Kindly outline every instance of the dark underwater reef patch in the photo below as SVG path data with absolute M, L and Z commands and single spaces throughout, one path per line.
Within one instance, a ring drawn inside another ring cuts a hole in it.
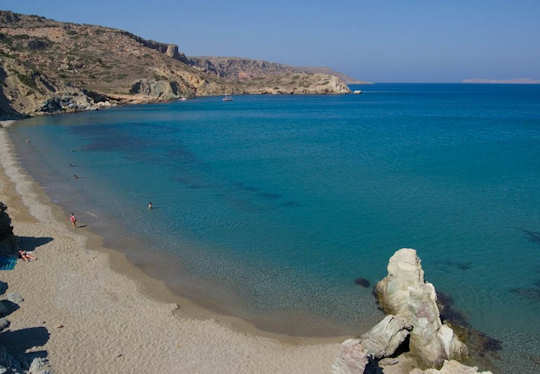
M 368 288 L 370 285 L 370 281 L 364 278 L 360 277 L 359 277 L 354 280 L 355 284 L 359 285 L 365 288 Z
M 529 300 L 529 301 L 536 302 L 540 302 L 540 279 L 534 281 L 531 287 L 520 287 L 512 288 L 508 291 L 514 294 L 518 295 Z
M 452 297 L 448 294 L 444 293 L 440 291 L 436 291 L 437 295 L 437 303 L 439 308 L 441 320 L 443 322 L 447 321 L 453 324 L 457 324 L 464 327 L 469 328 L 471 327 L 470 323 L 467 320 L 465 315 L 454 307 L 454 301 Z
M 488 363 L 493 359 L 501 360 L 498 352 L 502 350 L 502 341 L 473 328 L 466 318 L 465 314 L 454 307 L 454 299 L 448 294 L 437 291 L 437 303 L 440 311 L 441 321 L 447 323 L 464 343 L 468 346 L 471 356 L 480 358 Z
M 282 197 L 282 195 L 276 193 L 266 192 L 262 192 L 257 195 L 265 199 L 272 200 L 277 199 Z
M 445 260 L 447 261 L 440 261 L 439 263 L 445 266 L 451 267 L 464 271 L 468 270 L 472 268 L 472 262 L 466 262 L 450 260 Z
M 287 207 L 292 208 L 299 207 L 303 206 L 299 203 L 294 201 L 287 201 L 281 204 L 282 207 Z
M 521 230 L 526 236 L 529 241 L 540 244 L 540 232 L 527 230 L 525 229 L 521 229 Z
M 236 182 L 238 183 L 234 183 L 234 186 L 245 191 L 250 192 L 257 192 L 260 190 L 257 188 L 252 186 L 246 185 L 245 184 L 241 182 Z

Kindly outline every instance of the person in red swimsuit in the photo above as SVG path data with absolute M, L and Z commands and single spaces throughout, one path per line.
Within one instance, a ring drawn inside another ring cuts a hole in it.
M 78 227 L 76 226 L 77 220 L 73 213 L 71 213 L 70 220 L 71 224 L 72 222 L 73 227 Z

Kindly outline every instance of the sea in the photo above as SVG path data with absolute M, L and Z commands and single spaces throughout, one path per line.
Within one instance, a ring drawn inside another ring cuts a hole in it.
M 103 237 L 105 245 L 125 253 L 131 261 L 152 276 L 165 281 L 172 291 L 217 311 L 246 319 L 262 330 L 297 336 L 352 336 L 361 334 L 382 318 L 371 289 L 385 274 L 389 258 L 398 248 L 416 248 L 428 281 L 453 300 L 453 307 L 471 327 L 500 343 L 487 354 L 496 372 L 540 373 L 540 85 L 410 84 L 375 84 L 350 87 L 364 91 L 359 95 L 322 95 L 234 96 L 230 103 L 219 97 L 207 97 L 178 102 L 118 107 L 101 111 L 40 117 L 19 121 L 8 129 L 21 163 L 55 203 L 77 216 L 81 225 Z

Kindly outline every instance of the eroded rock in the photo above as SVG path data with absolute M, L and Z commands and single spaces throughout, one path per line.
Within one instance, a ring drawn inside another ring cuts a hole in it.
M 421 365 L 427 367 L 441 367 L 444 360 L 455 359 L 461 360 L 467 356 L 467 348 L 459 339 L 451 328 L 441 322 L 435 289 L 433 285 L 424 281 L 424 272 L 421 266 L 421 262 L 414 249 L 399 249 L 390 259 L 388 266 L 388 275 L 376 285 L 376 291 L 378 299 L 385 312 L 392 313 L 407 320 L 412 327 L 409 346 L 411 354 L 415 355 Z
M 332 374 L 363 374 L 366 366 L 369 361 L 368 352 L 362 345 L 360 339 L 349 339 L 342 343 L 341 350 L 332 367 Z
M 368 332 L 362 335 L 360 339 L 363 347 L 368 351 L 369 355 L 373 358 L 379 358 L 391 356 L 405 340 L 409 334 L 412 326 L 406 319 L 392 315 L 388 315 L 376 325 Z
M 183 95 L 183 93 L 179 92 L 179 88 L 177 83 L 166 80 L 141 79 L 133 83 L 129 93 L 134 94 L 142 95 L 153 98 L 163 100 L 171 100 L 176 99 Z

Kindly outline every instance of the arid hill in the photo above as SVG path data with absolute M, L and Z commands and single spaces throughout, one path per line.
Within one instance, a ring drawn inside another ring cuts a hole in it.
M 336 76 L 347 84 L 369 84 L 369 82 L 361 81 L 335 71 L 327 67 L 299 67 L 293 66 L 261 60 L 250 59 L 238 57 L 224 57 L 203 56 L 199 57 L 189 57 L 188 59 L 191 65 L 195 66 L 201 69 L 205 72 L 216 75 L 222 78 L 235 80 L 250 79 L 265 77 L 270 75 L 293 74 L 319 74 Z
M 176 45 L 147 40 L 125 31 L 99 26 L 59 22 L 38 16 L 17 14 L 9 11 L 0 11 L 0 119 L 16 118 L 22 116 L 95 109 L 120 104 L 168 101 L 184 97 L 230 94 L 338 94 L 351 92 L 345 83 L 335 75 L 284 70 L 254 76 L 224 76 L 202 66 L 179 51 Z

